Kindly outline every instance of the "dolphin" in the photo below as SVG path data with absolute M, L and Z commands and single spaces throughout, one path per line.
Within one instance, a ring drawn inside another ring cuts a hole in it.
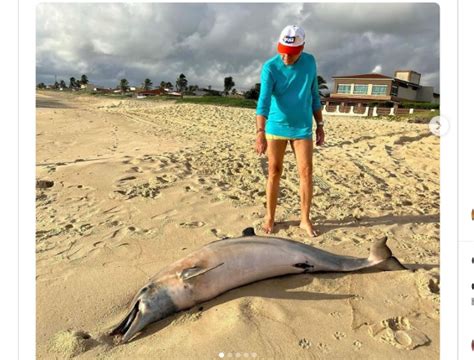
M 347 272 L 370 268 L 381 270 L 399 270 L 406 269 L 393 255 L 386 243 L 387 236 L 373 242 L 368 258 L 359 258 L 337 255 L 303 243 L 281 238 L 256 236 L 253 228 L 248 228 L 243 231 L 242 237 L 221 239 L 210 243 L 162 269 L 136 294 L 125 317 L 109 334 L 118 337 L 118 343 L 125 343 L 149 324 L 165 318 L 179 311 L 184 310 L 211 299 L 231 289 L 257 281 L 282 275 L 315 272 Z

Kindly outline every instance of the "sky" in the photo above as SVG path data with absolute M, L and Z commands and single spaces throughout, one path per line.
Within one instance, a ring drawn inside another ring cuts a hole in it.
M 332 90 L 333 76 L 369 73 L 374 72 L 392 76 L 397 69 L 421 72 L 421 84 L 432 87 L 439 93 L 439 6 L 433 3 L 209 3 L 45 3 L 37 6 L 36 37 L 36 83 L 53 84 L 55 77 L 69 84 L 69 77 L 79 78 L 85 73 L 90 82 L 98 86 L 115 87 L 123 77 L 132 85 L 140 86 L 147 77 L 157 86 L 163 81 L 175 83 L 181 73 L 185 74 L 189 84 L 223 90 L 224 77 L 232 76 L 236 90 L 247 90 L 260 81 L 261 65 L 276 54 L 276 47 L 281 30 L 287 25 L 300 25 L 306 33 L 305 51 L 314 55 L 317 61 L 318 73 L 325 79 Z

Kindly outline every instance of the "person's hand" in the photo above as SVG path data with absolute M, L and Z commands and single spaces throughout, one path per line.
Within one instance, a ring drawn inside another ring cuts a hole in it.
M 264 132 L 258 132 L 257 135 L 255 148 L 258 155 L 262 155 L 265 154 L 267 147 L 267 141 Z
M 315 133 L 316 131 L 316 145 L 319 146 L 324 145 L 324 141 L 325 137 L 324 130 L 322 126 L 318 127 L 317 126 Z

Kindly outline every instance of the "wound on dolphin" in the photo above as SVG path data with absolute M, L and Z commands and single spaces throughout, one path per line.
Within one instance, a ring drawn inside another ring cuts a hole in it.
M 304 272 L 309 272 L 309 269 L 314 268 L 314 266 L 307 263 L 299 263 L 292 265 L 297 268 L 300 268 L 304 270 Z
M 121 343 L 127 342 L 149 324 L 167 317 L 178 311 L 189 309 L 196 305 L 212 299 L 229 290 L 261 280 L 284 275 L 319 272 L 351 272 L 369 268 L 382 271 L 402 270 L 406 269 L 391 252 L 390 248 L 386 245 L 387 237 L 382 238 L 374 241 L 367 258 L 360 258 L 335 254 L 300 242 L 282 238 L 255 235 L 254 228 L 248 228 L 243 231 L 242 237 L 213 241 L 160 270 L 135 296 L 125 317 L 109 334 L 118 336 Z

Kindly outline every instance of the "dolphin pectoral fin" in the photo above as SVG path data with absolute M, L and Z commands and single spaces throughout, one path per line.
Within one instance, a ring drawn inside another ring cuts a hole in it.
M 225 263 L 221 263 L 211 268 L 202 268 L 198 266 L 194 266 L 194 267 L 183 269 L 183 271 L 179 275 L 182 280 L 188 280 L 197 276 L 202 275 L 210 271 L 219 267 Z

